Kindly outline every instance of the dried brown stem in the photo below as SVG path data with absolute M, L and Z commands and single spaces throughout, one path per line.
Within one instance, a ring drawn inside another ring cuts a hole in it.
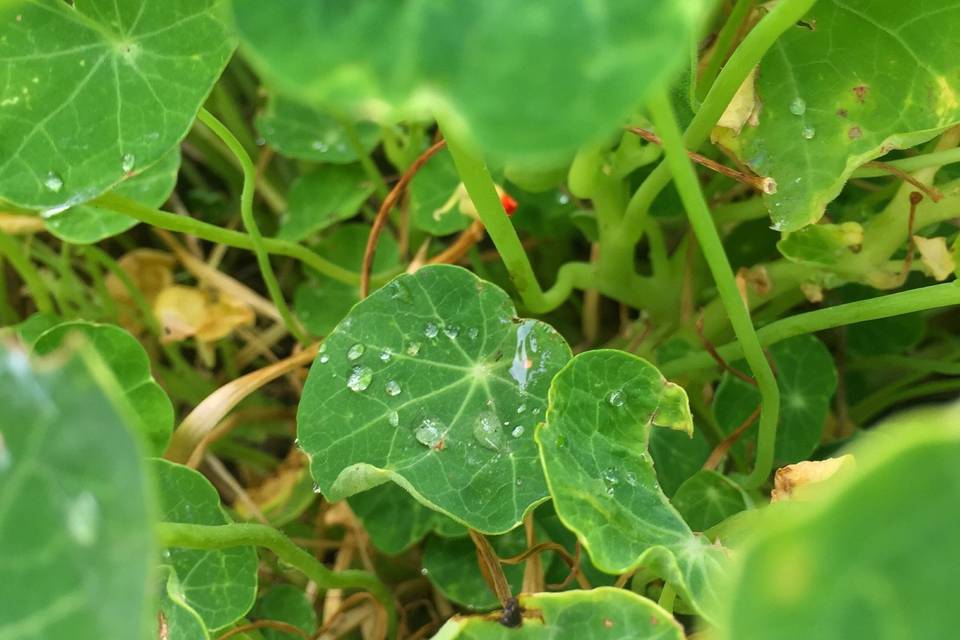
M 242 625 L 229 630 L 217 638 L 217 640 L 226 640 L 237 635 L 258 629 L 264 628 L 268 628 L 298 636 L 306 640 L 310 640 L 310 635 L 293 625 L 284 622 L 269 620 L 259 620 L 257 621 Z
M 715 469 L 723 458 L 738 440 L 758 418 L 762 408 L 758 406 L 743 423 L 739 426 L 714 448 L 702 468 L 706 470 L 711 470 Z
M 910 184 L 919 190 L 928 197 L 935 203 L 940 201 L 943 197 L 941 192 L 933 186 L 926 185 L 910 174 L 890 164 L 880 161 L 869 161 L 862 166 L 876 168 L 886 171 Z
M 506 607 L 508 600 L 512 597 L 512 593 L 501 566 L 499 558 L 484 535 L 470 528 L 469 534 L 476 547 L 479 565 L 486 581 L 496 596 L 502 607 Z
M 454 242 L 441 252 L 427 261 L 428 264 L 457 264 L 466 256 L 470 249 L 483 239 L 484 235 L 484 225 L 478 220 L 473 222 L 470 226 L 459 235 Z
M 704 318 L 701 312 L 695 325 L 696 332 L 704 348 L 723 370 L 753 386 L 757 386 L 756 381 L 752 377 L 741 371 L 733 367 L 720 355 L 715 346 L 705 335 L 703 331 Z

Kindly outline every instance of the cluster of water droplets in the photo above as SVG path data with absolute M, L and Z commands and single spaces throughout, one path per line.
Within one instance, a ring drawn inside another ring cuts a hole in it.
M 791 114 L 795 116 L 801 117 L 805 115 L 807 110 L 807 105 L 804 99 L 798 96 L 791 101 L 788 108 Z M 816 129 L 812 126 L 805 124 L 801 130 L 801 134 L 804 139 L 809 140 L 813 139 L 816 134 Z

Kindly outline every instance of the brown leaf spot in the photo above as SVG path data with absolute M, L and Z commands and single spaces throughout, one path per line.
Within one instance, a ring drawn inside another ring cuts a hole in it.
M 839 117 L 844 118 L 848 117 L 848 110 L 844 108 L 839 108 L 836 113 Z
M 862 135 L 862 129 L 858 126 L 852 126 L 848 131 L 848 138 L 852 140 L 859 139 Z
M 869 91 L 869 87 L 865 84 L 861 84 L 853 87 L 852 90 L 854 96 L 859 103 L 864 103 L 867 95 Z
M 603 626 L 608 629 L 613 628 L 614 624 L 613 620 L 609 619 L 610 618 L 605 618 L 603 621 Z

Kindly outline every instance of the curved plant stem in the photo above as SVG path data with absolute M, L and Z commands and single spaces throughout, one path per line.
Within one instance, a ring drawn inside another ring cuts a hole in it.
M 762 405 L 755 466 L 745 483 L 751 488 L 759 486 L 767 479 L 772 466 L 779 412 L 780 395 L 776 380 L 752 325 L 749 312 L 740 295 L 731 266 L 723 248 L 721 240 L 699 187 L 697 177 L 687 156 L 682 137 L 668 98 L 662 93 L 650 103 L 650 110 L 662 138 L 666 156 L 665 160 L 672 173 L 679 194 L 716 285 L 728 317 L 757 383 Z
M 912 312 L 960 305 L 960 283 L 953 281 L 821 309 L 797 315 L 770 323 L 756 332 L 762 346 L 767 346 L 791 337 L 860 322 L 890 317 Z M 698 352 L 664 364 L 661 368 L 665 376 L 674 377 L 712 366 L 716 363 L 707 352 Z M 727 360 L 739 358 L 744 353 L 739 343 L 728 343 L 715 350 Z
M 357 570 L 331 571 L 310 554 L 300 548 L 273 527 L 257 524 L 204 525 L 169 523 L 160 523 L 157 527 L 159 541 L 162 546 L 195 549 L 220 549 L 241 546 L 257 546 L 266 548 L 275 553 L 280 560 L 296 568 L 323 589 L 360 589 L 368 591 L 384 606 L 388 617 L 388 637 L 394 637 L 396 630 L 396 608 L 392 595 L 382 582 L 373 573 Z
M 683 146 L 687 149 L 696 150 L 703 143 L 742 83 L 781 34 L 792 26 L 815 4 L 816 0 L 794 0 L 778 3 L 744 39 L 731 56 L 716 79 L 683 136 Z M 669 181 L 670 173 L 665 163 L 661 162 L 646 178 L 629 202 L 624 217 L 624 242 L 633 246 L 640 240 L 645 227 L 645 220 L 652 202 Z
M 239 141 L 224 125 L 205 109 L 201 109 L 197 118 L 219 137 L 240 162 L 243 174 L 243 182 L 240 201 L 240 211 L 242 220 L 251 240 L 252 248 L 257 260 L 261 273 L 269 294 L 289 331 L 302 345 L 309 344 L 309 338 L 303 328 L 294 317 L 286 301 L 271 264 L 269 254 L 253 213 L 253 202 L 256 179 L 256 170 L 250 157 Z
M 21 278 L 30 294 L 38 311 L 45 313 L 53 313 L 53 304 L 48 290 L 38 272 L 15 240 L 4 232 L 0 231 L 0 255 L 8 261 Z
M 250 236 L 242 232 L 226 229 L 185 216 L 147 207 L 127 198 L 111 193 L 107 193 L 90 202 L 90 204 L 108 209 L 131 217 L 153 226 L 171 231 L 193 235 L 201 239 L 236 248 L 253 250 L 253 242 Z M 359 275 L 328 261 L 302 245 L 274 238 L 263 238 L 263 245 L 269 253 L 290 257 L 298 260 L 325 276 L 344 283 L 355 285 L 359 283 Z M 376 274 L 371 278 L 377 282 L 384 281 L 396 274 L 396 270 L 380 274 Z
M 697 84 L 697 98 L 702 99 L 718 74 L 736 37 L 742 30 L 744 22 L 750 11 L 756 3 L 756 0 L 737 0 L 726 21 L 718 34 L 713 47 L 713 52 Z

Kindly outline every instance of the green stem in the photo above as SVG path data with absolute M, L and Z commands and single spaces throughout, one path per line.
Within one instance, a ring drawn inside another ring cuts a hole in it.
M 942 380 L 936 380 L 921 384 L 912 384 L 901 390 L 880 394 L 875 394 L 851 409 L 850 414 L 851 419 L 857 424 L 863 424 L 887 409 L 905 401 L 941 394 L 954 392 L 960 390 L 960 377 Z
M 21 278 L 30 294 L 38 311 L 44 313 L 53 313 L 53 305 L 49 291 L 43 282 L 39 273 L 23 252 L 17 242 L 10 236 L 0 230 L 0 255 L 6 259 Z
M 775 377 L 751 322 L 749 312 L 740 295 L 732 268 L 724 251 L 721 239 L 701 192 L 696 174 L 688 158 L 682 137 L 669 101 L 665 94 L 661 94 L 650 102 L 649 108 L 662 140 L 667 163 L 697 239 L 699 243 L 738 341 L 742 345 L 745 357 L 752 371 L 760 393 L 762 410 L 760 418 L 756 460 L 753 471 L 746 480 L 747 487 L 754 488 L 765 482 L 771 470 L 778 422 L 780 398 L 779 390 Z
M 290 333 L 303 345 L 309 344 L 310 338 L 290 311 L 272 267 L 269 254 L 253 213 L 253 202 L 256 179 L 256 170 L 250 157 L 239 141 L 224 125 L 205 109 L 201 109 L 197 118 L 219 137 L 239 161 L 243 174 L 243 184 L 241 192 L 240 207 L 241 218 L 249 235 L 262 277 L 273 302 Z
M 193 235 L 201 239 L 237 248 L 253 250 L 252 238 L 244 233 L 219 227 L 193 218 L 144 206 L 134 201 L 112 193 L 107 193 L 93 200 L 90 204 L 121 213 L 151 225 L 171 231 Z M 355 285 L 359 283 L 359 275 L 330 262 L 303 246 L 292 242 L 273 238 L 263 238 L 264 246 L 269 253 L 295 258 L 323 275 L 344 283 Z M 397 274 L 393 271 L 376 274 L 371 281 L 380 283 Z
M 757 335 L 762 345 L 767 346 L 792 337 L 856 323 L 895 316 L 913 312 L 960 305 L 960 286 L 958 280 L 816 310 L 774 322 L 758 330 Z M 665 376 L 675 377 L 713 366 L 715 362 L 709 353 L 702 351 L 665 363 L 661 368 Z M 734 360 L 742 356 L 743 350 L 738 343 L 730 343 L 717 348 L 717 352 L 726 360 Z
M 745 79 L 781 34 L 791 27 L 815 4 L 816 0 L 795 0 L 776 3 L 774 7 L 743 40 L 723 67 L 683 136 L 683 144 L 688 149 L 697 149 L 702 145 Z M 662 189 L 669 183 L 670 173 L 665 163 L 661 162 L 646 178 L 629 202 L 624 218 L 623 229 L 625 241 L 635 245 L 642 236 L 650 206 Z
M 370 572 L 355 570 L 331 571 L 310 554 L 297 546 L 277 530 L 269 526 L 257 524 L 203 525 L 168 523 L 161 523 L 156 527 L 160 544 L 164 547 L 196 549 L 221 549 L 242 546 L 257 546 L 269 549 L 282 561 L 296 568 L 320 587 L 326 589 L 345 589 L 354 588 L 368 591 L 381 603 L 386 611 L 388 620 L 388 638 L 396 635 L 396 609 L 393 597 L 379 578 Z
M 382 200 L 387 197 L 389 190 L 383 176 L 364 147 L 357 131 L 356 126 L 349 120 L 344 118 L 337 121 L 343 129 L 349 145 L 351 149 L 357 157 L 363 169 L 372 182 L 379 198 Z
M 711 87 L 726 58 L 731 46 L 739 32 L 744 21 L 755 4 L 756 0 L 737 0 L 736 3 L 719 33 L 713 47 L 713 52 L 698 82 L 696 95 L 699 99 L 703 100 L 707 88 Z

